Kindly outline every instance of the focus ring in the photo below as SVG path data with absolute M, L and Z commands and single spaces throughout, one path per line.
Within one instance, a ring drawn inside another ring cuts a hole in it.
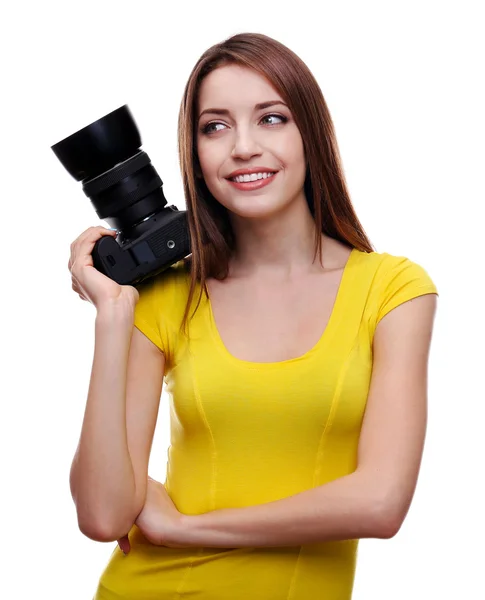
M 135 173 L 151 163 L 149 156 L 144 151 L 140 151 L 139 153 L 116 166 L 105 173 L 87 182 L 83 186 L 83 192 L 89 197 L 96 195 L 122 180 L 126 177 Z

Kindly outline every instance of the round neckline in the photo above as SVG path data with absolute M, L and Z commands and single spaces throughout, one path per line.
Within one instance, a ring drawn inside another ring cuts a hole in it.
M 226 347 L 221 337 L 215 320 L 209 293 L 207 288 L 207 296 L 204 298 L 207 306 L 208 323 L 211 335 L 219 352 L 230 362 L 236 365 L 250 367 L 254 369 L 268 369 L 295 364 L 308 358 L 320 350 L 323 346 L 327 345 L 336 331 L 337 327 L 344 312 L 344 308 L 345 302 L 348 297 L 347 291 L 352 279 L 351 275 L 352 273 L 351 269 L 357 257 L 359 252 L 357 248 L 352 248 L 343 269 L 337 292 L 330 316 L 324 330 L 314 346 L 300 356 L 280 361 L 266 362 L 257 362 L 240 359 L 231 354 Z

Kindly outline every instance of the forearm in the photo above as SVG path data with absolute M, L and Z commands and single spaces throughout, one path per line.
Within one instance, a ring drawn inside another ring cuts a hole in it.
M 366 478 L 356 472 L 326 484 L 277 501 L 249 507 L 216 510 L 201 515 L 183 516 L 183 541 L 191 546 L 210 547 L 265 547 L 292 546 L 329 541 L 366 538 L 387 538 L 389 530 L 387 515 L 384 504 Z
M 95 346 L 89 390 L 79 444 L 72 464 L 70 477 L 71 491 L 76 507 L 80 529 L 90 538 L 107 541 L 120 531 L 128 530 L 136 516 L 133 512 L 135 500 L 135 479 L 128 446 L 126 419 L 126 374 L 133 327 L 133 315 L 124 309 L 119 310 L 113 309 L 98 312 L 95 324 Z

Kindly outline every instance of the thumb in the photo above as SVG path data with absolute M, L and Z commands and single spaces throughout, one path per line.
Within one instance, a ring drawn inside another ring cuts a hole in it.
M 120 548 L 125 555 L 126 555 L 130 552 L 131 548 L 129 540 L 128 535 L 126 535 L 121 538 L 117 542 Z

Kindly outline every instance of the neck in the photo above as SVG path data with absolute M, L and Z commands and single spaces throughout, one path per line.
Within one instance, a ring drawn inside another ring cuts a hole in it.
M 241 218 L 231 213 L 231 221 L 236 239 L 236 248 L 230 262 L 230 277 L 241 277 L 288 278 L 323 270 L 317 255 L 314 262 L 315 223 L 303 193 L 301 198 L 296 199 L 282 211 L 263 219 L 255 219 Z M 322 234 L 322 241 L 326 238 Z

